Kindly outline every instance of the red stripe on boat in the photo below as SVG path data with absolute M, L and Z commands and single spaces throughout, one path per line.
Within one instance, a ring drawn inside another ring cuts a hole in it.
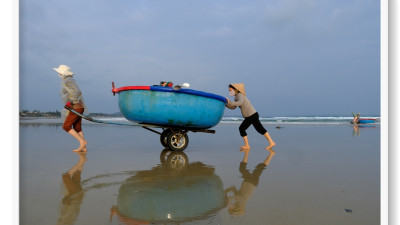
M 115 92 L 117 93 L 122 91 L 131 90 L 150 90 L 150 86 L 124 86 L 126 87 L 121 87 L 116 90 Z

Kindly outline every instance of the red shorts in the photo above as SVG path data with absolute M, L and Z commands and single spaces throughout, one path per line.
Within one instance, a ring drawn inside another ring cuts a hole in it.
M 72 129 L 74 129 L 78 133 L 82 131 L 81 125 L 82 119 L 81 117 L 71 112 L 69 112 L 68 116 L 67 116 L 63 125 L 63 129 L 67 132 L 68 132 Z M 74 110 L 81 114 L 83 113 L 84 109 L 81 104 L 77 104 L 72 107 Z

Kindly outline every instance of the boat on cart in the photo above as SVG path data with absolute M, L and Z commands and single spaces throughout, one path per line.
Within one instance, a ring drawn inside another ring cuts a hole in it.
M 208 129 L 218 124 L 222 118 L 224 111 L 225 105 L 227 101 L 225 97 L 206 92 L 183 88 L 180 86 L 171 87 L 155 86 L 127 86 L 116 88 L 112 81 L 112 91 L 114 95 L 118 93 L 118 102 L 120 110 L 124 117 L 134 123 L 123 123 L 100 120 L 85 116 L 79 113 L 67 106 L 64 107 L 84 119 L 94 122 L 100 123 L 120 125 L 139 126 L 160 135 L 160 142 L 165 147 L 175 151 L 183 151 L 188 146 L 189 140 L 187 133 L 190 131 L 194 132 L 215 133 L 215 130 Z M 163 132 L 158 132 L 153 128 L 161 128 Z
M 163 146 L 175 151 L 182 151 L 188 146 L 189 140 L 187 134 L 189 131 L 196 132 L 215 133 L 215 130 L 208 130 L 219 123 L 223 116 L 225 105 L 227 101 L 225 97 L 206 92 L 183 88 L 156 86 L 126 86 L 115 89 L 114 82 L 112 92 L 118 95 L 118 103 L 120 111 L 127 120 L 140 124 L 144 128 L 160 135 L 160 141 Z M 158 132 L 151 128 L 162 128 L 163 132 Z

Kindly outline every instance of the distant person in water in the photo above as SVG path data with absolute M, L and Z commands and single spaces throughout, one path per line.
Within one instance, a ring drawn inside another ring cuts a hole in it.
M 239 131 L 244 141 L 244 145 L 240 148 L 245 150 L 250 149 L 250 145 L 249 145 L 246 131 L 250 125 L 253 125 L 257 132 L 264 136 L 268 141 L 269 145 L 266 149 L 272 148 L 276 144 L 272 139 L 267 131 L 260 122 L 258 112 L 254 108 L 246 96 L 245 88 L 243 83 L 237 83 L 235 84 L 229 84 L 229 92 L 231 96 L 235 96 L 235 100 L 233 103 L 228 97 L 227 100 L 226 107 L 230 109 L 234 109 L 238 106 L 241 110 L 242 116 L 244 117 L 244 121 L 242 123 L 239 127 Z
M 359 120 L 360 119 L 359 116 L 360 118 L 360 113 L 357 114 L 353 113 L 352 112 L 353 117 L 352 124 L 359 124 L 360 123 Z
M 86 107 L 84 103 L 81 91 L 78 86 L 76 82 L 73 78 L 74 73 L 71 72 L 70 67 L 65 65 L 61 65 L 57 68 L 53 68 L 58 74 L 62 81 L 61 84 L 61 89 L 60 93 L 63 103 L 69 107 L 82 114 L 85 110 L 87 111 Z M 86 152 L 87 150 L 86 148 L 87 142 L 84 138 L 84 136 L 81 125 L 82 118 L 73 113 L 69 113 L 67 110 L 67 115 L 63 125 L 63 129 L 79 141 L 80 144 L 78 148 L 72 151 L 79 152 Z

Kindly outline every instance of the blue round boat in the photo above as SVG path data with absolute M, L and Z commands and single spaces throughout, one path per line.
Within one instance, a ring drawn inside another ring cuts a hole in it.
M 362 124 L 375 123 L 376 119 L 366 118 L 364 119 L 360 119 L 358 120 L 360 124 Z
M 226 102 L 226 98 L 210 93 L 189 89 L 183 89 L 175 90 L 171 87 L 153 86 L 128 86 L 115 89 L 112 91 L 119 94 L 118 101 L 120 110 L 126 119 L 134 122 L 181 128 L 206 129 L 214 126 L 218 124 L 222 118 Z

